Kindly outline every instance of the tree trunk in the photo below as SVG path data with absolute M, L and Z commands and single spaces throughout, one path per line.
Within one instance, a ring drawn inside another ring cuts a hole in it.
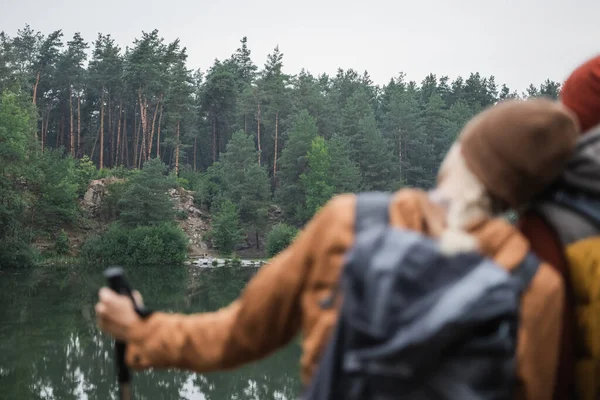
M 109 122 L 108 123 L 109 127 L 108 127 L 110 142 L 110 156 L 109 160 L 111 161 L 111 167 L 115 166 L 114 165 L 115 142 L 114 133 L 114 129 L 112 115 L 112 111 L 111 96 L 109 91 L 108 98 L 108 114 L 109 114 L 108 118 Z
M 260 131 L 261 117 L 261 113 L 260 102 L 257 102 L 257 135 L 258 155 L 258 164 L 261 165 L 261 142 Z
M 78 94 L 77 99 L 77 103 L 78 101 L 77 108 L 77 148 L 76 152 L 78 155 L 78 157 L 82 157 L 81 140 L 81 120 L 80 115 L 81 117 L 80 106 L 81 102 L 80 97 Z
M 100 135 L 100 127 L 99 129 L 95 139 L 91 154 L 90 158 L 92 161 L 93 163 L 93 159 L 95 151 L 96 145 L 97 145 L 98 139 Z
M 161 127 L 163 111 L 163 105 L 161 104 L 159 119 L 157 131 L 157 145 L 156 155 L 160 160 L 160 139 Z
M 135 111 L 135 108 L 134 111 L 134 128 L 132 140 L 133 150 L 133 166 L 137 165 L 137 148 L 139 129 L 140 124 L 138 122 L 138 115 Z M 141 109 L 141 104 L 140 107 Z
M 139 154 L 139 161 L 138 159 L 139 168 L 141 168 L 142 162 L 142 157 L 146 156 L 146 146 L 148 142 L 147 111 L 147 99 L 142 97 L 141 89 L 138 89 L 138 96 L 140 103 L 140 116 L 142 128 L 142 139 Z
M 123 132 L 124 138 L 123 142 L 124 150 L 124 159 L 123 164 L 129 167 L 130 165 L 128 139 L 127 131 L 126 126 L 127 128 L 126 121 L 126 114 L 125 112 L 124 118 L 123 125 L 124 123 Z M 135 130 L 135 125 L 134 128 Z
M 72 90 L 70 86 L 69 88 L 69 100 L 70 122 L 70 152 L 73 157 L 75 157 L 76 156 L 75 151 L 75 146 L 74 125 L 73 113 L 72 100 Z
M 103 88 L 101 99 L 100 125 L 100 150 L 99 169 L 102 169 L 104 165 L 104 158 L 103 160 L 104 154 L 104 99 L 104 90 Z
M 245 112 L 244 115 L 244 133 L 247 134 L 247 116 Z
M 157 103 L 153 117 L 151 128 L 151 131 L 149 137 L 149 142 L 147 152 L 147 158 L 148 160 L 151 156 L 151 148 L 152 150 L 154 132 L 156 119 L 158 112 L 160 102 L 161 104 L 162 97 L 162 93 Z
M 277 110 L 275 117 L 276 117 L 275 124 L 275 131 L 274 152 L 274 157 L 273 172 L 273 176 L 274 180 L 275 180 L 277 169 L 277 165 L 278 145 L 278 112 Z
M 257 250 L 260 249 L 259 242 L 259 235 L 258 231 L 255 231 L 256 247 Z
M 180 121 L 177 121 L 176 134 L 176 139 L 175 160 L 175 173 L 178 177 L 179 163 L 180 141 Z
M 197 168 L 197 135 L 194 139 L 194 145 L 193 158 L 193 162 L 194 166 L 193 167 L 193 171 L 196 172 Z
M 65 108 L 61 107 L 61 116 L 59 124 L 59 130 L 57 133 L 55 147 L 57 148 L 59 147 L 61 143 L 60 140 L 62 136 L 64 133 L 64 116 L 62 112 L 64 109 Z
M 37 91 L 38 86 L 40 81 L 41 73 L 41 71 L 38 71 L 36 75 L 36 80 L 34 84 L 33 91 L 33 105 L 36 105 Z
M 122 101 L 119 106 L 119 115 L 117 127 L 117 128 L 116 151 L 113 156 L 112 162 L 114 166 L 118 164 L 119 160 L 119 156 L 121 140 L 121 125 L 122 111 L 121 107 L 122 105 Z
M 135 151 L 137 155 L 137 158 L 135 164 L 134 162 L 134 167 L 140 168 L 142 155 L 139 150 L 140 144 L 140 140 L 144 139 L 143 138 L 142 125 L 141 117 L 138 126 L 138 132 L 136 136 L 136 143 L 134 143 L 135 147 Z
M 126 119 L 126 110 L 123 110 L 122 137 L 121 141 L 120 160 L 120 165 L 125 165 L 125 153 L 127 141 Z

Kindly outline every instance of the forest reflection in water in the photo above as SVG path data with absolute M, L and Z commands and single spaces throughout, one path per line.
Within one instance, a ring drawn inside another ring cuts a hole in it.
M 78 399 L 117 399 L 112 342 L 96 329 L 93 308 L 97 298 L 97 290 L 104 283 L 101 271 L 72 268 L 59 270 L 12 270 L 0 272 L 0 398 L 5 399 Z M 295 339 L 288 347 L 263 360 L 235 370 L 221 373 L 197 374 L 169 370 L 138 372 L 133 377 L 134 399 L 194 399 L 218 400 L 231 399 L 294 399 L 299 393 L 299 347 Z M 182 312 L 186 313 L 215 310 L 228 304 L 238 296 L 247 282 L 257 269 L 245 267 L 229 267 L 197 269 L 162 266 L 128 270 L 128 276 L 133 285 L 144 295 L 145 303 L 152 309 Z

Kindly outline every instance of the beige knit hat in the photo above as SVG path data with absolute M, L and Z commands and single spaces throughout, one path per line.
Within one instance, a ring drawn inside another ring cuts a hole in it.
M 543 98 L 536 98 L 527 100 L 507 100 L 486 109 L 469 121 L 465 126 L 458 139 L 467 166 L 484 185 L 491 194 L 513 207 L 520 207 L 538 194 L 559 175 L 574 150 L 579 133 L 578 124 L 575 115 L 559 102 Z

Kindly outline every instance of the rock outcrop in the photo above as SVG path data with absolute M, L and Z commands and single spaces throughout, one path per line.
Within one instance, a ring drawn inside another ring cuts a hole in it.
M 206 254 L 210 254 L 209 246 L 203 239 L 204 235 L 210 228 L 210 217 L 204 212 L 195 206 L 193 192 L 180 188 L 176 189 L 170 189 L 168 193 L 173 201 L 174 208 L 176 211 L 176 221 L 179 226 L 189 238 L 190 242 L 188 251 L 190 256 L 202 256 Z M 91 181 L 81 203 L 81 207 L 88 212 L 89 216 L 94 219 L 98 219 L 101 214 L 102 201 L 109 192 L 108 188 L 111 183 L 118 182 L 123 182 L 123 179 L 115 178 L 110 177 Z
M 169 194 L 179 215 L 178 216 L 177 223 L 190 239 L 189 252 L 189 256 L 199 256 L 209 253 L 209 246 L 203 239 L 204 234 L 210 229 L 210 219 L 205 213 L 195 206 L 194 201 L 193 192 L 180 188 L 169 190 Z M 181 218 L 181 216 L 186 216 L 186 218 Z
M 91 181 L 81 203 L 82 208 L 89 213 L 90 217 L 95 218 L 100 215 L 102 199 L 108 194 L 108 187 L 111 183 L 118 182 L 122 182 L 125 180 L 118 178 L 111 177 L 109 178 L 104 178 Z

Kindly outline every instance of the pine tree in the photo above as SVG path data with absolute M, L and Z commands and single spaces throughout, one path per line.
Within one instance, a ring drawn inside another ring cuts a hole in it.
M 303 185 L 306 196 L 305 220 L 309 220 L 333 195 L 335 190 L 330 173 L 331 165 L 331 160 L 325 140 L 322 137 L 318 136 L 313 139 L 310 149 L 307 154 L 307 162 L 308 166 L 307 170 L 300 176 L 300 180 Z
M 312 141 L 318 134 L 316 124 L 314 120 L 306 110 L 302 110 L 296 117 L 288 136 L 288 140 L 280 158 L 279 164 L 281 169 L 279 174 L 280 184 L 275 194 L 277 202 L 293 222 L 298 223 L 302 222 L 304 218 L 303 211 L 303 205 L 305 201 L 305 193 L 302 185 L 300 181 L 300 177 L 306 170 L 308 165 L 307 154 L 310 149 Z
M 132 176 L 127 184 L 127 188 L 123 196 L 118 202 L 118 208 L 120 212 L 119 218 L 119 222 L 128 227 L 133 227 L 155 225 L 170 221 L 172 221 L 174 212 L 172 202 L 168 193 L 168 189 L 175 187 L 176 183 L 167 175 L 167 166 L 158 159 L 150 159 L 144 163 L 143 168 L 140 172 Z

